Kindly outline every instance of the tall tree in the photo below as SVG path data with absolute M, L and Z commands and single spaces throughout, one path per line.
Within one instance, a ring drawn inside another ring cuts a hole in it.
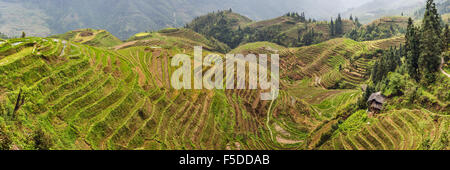
M 406 40 L 405 48 L 406 54 L 406 59 L 407 69 L 410 76 L 417 81 L 419 81 L 421 77 L 418 69 L 419 65 L 418 63 L 420 54 L 419 43 L 419 39 L 417 31 L 417 29 L 413 24 L 413 20 L 409 17 L 408 23 L 407 32 L 405 36 Z
M 440 64 L 440 55 L 442 51 L 442 47 L 439 47 L 442 45 L 440 37 L 441 33 L 441 29 L 440 18 L 439 14 L 437 12 L 435 4 L 432 0 L 427 0 L 426 11 L 423 20 L 421 34 L 420 49 L 421 51 L 419 59 L 419 70 L 421 74 L 423 83 L 426 84 L 430 84 L 434 82 L 436 78 L 435 72 L 437 72 Z
M 358 28 L 362 26 L 362 25 L 359 21 L 358 17 L 355 17 L 355 21 L 356 25 Z
M 339 13 L 335 23 L 335 35 L 341 35 L 343 32 L 343 26 L 342 19 L 340 14 Z
M 334 36 L 335 34 L 335 28 L 333 19 L 331 19 L 330 28 L 330 32 L 331 36 Z
M 402 65 L 400 51 L 399 49 L 391 47 L 389 50 L 383 52 L 383 54 L 375 63 L 375 64 L 372 69 L 372 80 L 374 84 L 377 84 L 383 81 L 390 71 L 391 72 L 395 72 L 398 67 Z

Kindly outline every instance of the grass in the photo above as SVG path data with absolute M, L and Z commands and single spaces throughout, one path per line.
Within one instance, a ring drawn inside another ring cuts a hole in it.
M 82 44 L 84 44 L 97 47 L 111 47 L 122 44 L 122 41 L 105 30 L 83 29 L 79 29 L 81 30 L 70 31 L 66 33 L 58 35 L 51 36 L 51 38 L 54 38 L 63 39 L 76 42 Z
M 274 53 L 275 51 L 279 51 L 286 50 L 286 48 L 277 44 L 269 42 L 256 42 L 252 43 L 248 43 L 240 46 L 236 48 L 229 52 L 229 53 L 234 54 L 239 54 L 245 52 L 252 52 L 256 53 L 262 51 L 268 51 Z
M 162 30 L 158 32 L 144 33 L 138 33 L 145 36 L 133 36 L 129 39 L 128 39 L 125 47 L 146 46 L 150 46 L 164 48 L 168 49 L 176 47 L 186 50 L 191 51 L 193 50 L 194 46 L 201 46 L 205 49 L 211 51 L 216 51 L 224 53 L 231 49 L 225 44 L 213 38 L 208 38 L 204 36 L 189 29 L 179 28 L 173 28 L 169 29 Z M 120 45 L 117 47 L 121 47 Z
M 329 140 L 324 140 L 326 136 L 332 133 L 338 121 L 333 119 L 338 113 L 356 102 L 361 93 L 357 88 L 347 89 L 325 89 L 324 84 L 333 84 L 339 78 L 357 86 L 367 79 L 356 76 L 366 72 L 371 60 L 361 56 L 382 45 L 385 41 L 359 43 L 343 39 L 338 39 L 312 46 L 295 49 L 289 49 L 265 42 L 246 44 L 235 50 L 242 51 L 269 47 L 290 55 L 284 58 L 287 62 L 301 65 L 299 70 L 281 70 L 282 75 L 289 71 L 304 76 L 301 80 L 282 84 L 279 97 L 273 102 L 260 101 L 258 90 L 173 90 L 168 82 L 175 68 L 170 66 L 173 54 L 184 52 L 186 46 L 192 45 L 192 41 L 181 37 L 194 36 L 188 32 L 179 29 L 169 33 L 150 33 L 160 40 L 180 45 L 167 48 L 154 48 L 138 45 L 115 50 L 90 46 L 85 43 L 69 41 L 65 44 L 60 41 L 38 38 L 8 40 L 8 42 L 22 42 L 33 46 L 15 50 L 13 46 L 2 46 L 4 52 L 16 50 L 0 59 L 0 69 L 3 70 L 0 88 L 0 126 L 12 140 L 14 147 L 21 149 L 36 149 L 33 141 L 28 139 L 39 129 L 43 129 L 52 142 L 51 149 L 227 149 L 316 149 L 321 146 L 329 148 L 404 149 L 417 148 L 428 138 L 432 139 L 431 146 L 435 148 L 445 147 L 440 141 L 448 130 L 442 127 L 448 124 L 447 117 L 439 116 L 437 124 L 430 116 L 424 116 L 429 112 L 405 110 L 392 110 L 384 116 L 378 117 L 370 125 L 364 124 L 362 112 L 355 114 L 340 125 L 336 134 Z M 26 96 L 24 104 L 12 116 L 20 91 Z M 287 144 L 276 141 L 277 137 L 300 142 Z M 362 133 L 355 136 L 348 133 L 359 129 Z M 187 44 L 176 40 L 185 39 Z M 339 65 L 345 68 L 339 71 Z M 199 40 L 195 43 L 203 43 Z
M 433 119 L 428 113 L 416 110 L 402 109 L 404 110 L 394 110 L 384 115 L 377 116 L 376 118 L 367 118 L 364 110 L 359 111 L 351 116 L 343 123 L 339 125 L 339 129 L 335 132 L 334 139 L 344 138 L 348 138 L 362 148 L 371 149 L 431 149 L 432 146 L 443 146 L 439 136 L 446 132 L 441 131 L 436 127 L 443 127 L 439 125 L 450 120 L 445 117 L 436 117 Z M 351 147 L 344 147 L 347 149 L 356 149 Z M 331 140 L 328 142 L 332 142 L 335 140 Z M 335 147 L 340 147 L 341 144 Z
M 335 117 L 338 112 L 343 109 L 348 107 L 349 105 L 357 102 L 358 101 L 356 99 L 360 96 L 361 92 L 357 90 L 350 90 L 346 91 L 343 91 L 337 94 L 331 96 L 324 100 L 319 104 L 313 105 L 313 106 L 317 108 L 324 117 L 331 118 Z
M 36 124 L 44 127 L 45 133 L 49 134 L 54 144 L 52 149 L 119 149 L 123 148 L 134 149 L 180 149 L 221 148 L 235 137 L 235 132 L 251 131 L 258 137 L 258 125 L 254 123 L 255 119 L 250 118 L 250 111 L 241 103 L 250 101 L 248 98 L 251 93 L 233 99 L 231 104 L 217 110 L 212 106 L 218 106 L 217 102 L 226 103 L 225 92 L 204 93 L 200 91 L 184 92 L 162 89 L 173 68 L 167 68 L 170 61 L 169 54 L 179 52 L 179 49 L 156 49 L 149 51 L 145 48 L 138 47 L 116 52 L 75 43 L 63 44 L 56 41 L 42 41 L 42 46 L 39 50 L 43 56 L 53 56 L 54 60 L 42 62 L 36 68 L 43 66 L 48 67 L 48 75 L 34 76 L 18 75 L 25 71 L 17 71 L 18 77 L 24 76 L 24 84 L 32 94 L 24 107 L 19 110 L 19 115 L 30 115 L 26 117 L 20 116 L 22 122 L 28 122 L 28 128 L 33 132 Z M 12 67 L 13 62 L 21 60 L 29 62 L 35 62 L 45 60 L 31 54 L 32 48 L 22 50 L 7 57 L 3 61 L 13 58 L 16 60 L 4 63 L 4 67 Z M 22 149 L 33 149 L 33 144 L 24 136 L 13 140 Z M 22 127 L 15 127 L 7 130 L 12 134 L 26 134 Z M 9 101 L 14 101 L 19 89 L 11 85 L 12 93 L 7 97 Z M 141 77 L 134 71 L 136 66 L 145 70 L 145 77 Z M 61 56 L 55 55 L 60 53 L 64 47 L 70 47 L 65 55 Z M 178 110 L 180 105 L 186 105 L 186 109 L 191 111 L 193 116 L 184 110 Z M 150 84 L 138 84 L 139 79 L 143 79 Z M 2 107 L 12 107 L 11 103 L 2 103 Z M 32 69 L 35 65 L 30 65 L 30 73 L 38 72 Z M 190 101 L 190 96 L 200 97 Z M 242 145 L 247 145 L 245 140 L 241 140 Z M 31 81 L 33 77 L 41 79 Z M 236 115 L 238 109 L 242 115 Z M 172 127 L 180 127 L 168 131 Z M 24 70 L 18 66 L 17 70 Z M 206 135 L 203 131 L 210 131 Z M 160 73 L 164 70 L 169 73 Z M 159 140 L 163 143 L 154 143 Z M 57 61 L 64 58 L 63 62 Z M 57 65 L 51 62 L 59 62 Z M 240 106 L 235 108 L 231 105 Z M 154 84 L 150 82 L 160 82 Z M 14 122 L 4 122 L 9 124 Z M 211 138 L 215 140 L 205 140 Z
M 133 36 L 137 37 L 143 37 L 151 35 L 152 34 L 145 32 L 141 32 L 143 33 L 138 33 Z

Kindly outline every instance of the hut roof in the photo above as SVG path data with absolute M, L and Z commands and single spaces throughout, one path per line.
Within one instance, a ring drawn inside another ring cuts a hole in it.
M 367 102 L 369 102 L 367 103 L 375 101 L 381 104 L 384 104 L 386 98 L 380 93 L 382 92 L 376 92 L 378 93 L 373 93 L 369 98 Z

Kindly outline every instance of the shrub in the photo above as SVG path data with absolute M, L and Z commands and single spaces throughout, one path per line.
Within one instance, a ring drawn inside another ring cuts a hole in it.
M 3 129 L 0 128 L 0 150 L 9 150 L 12 143 L 12 142 L 8 135 L 4 133 Z
M 406 80 L 405 76 L 398 73 L 389 73 L 387 79 L 385 80 L 386 82 L 386 86 L 383 87 L 385 88 L 382 88 L 383 95 L 390 97 L 395 96 L 403 95 L 406 87 Z
M 35 148 L 38 150 L 49 150 L 53 145 L 53 143 L 49 135 L 44 132 L 40 127 L 38 130 L 36 130 L 34 135 L 33 138 L 35 144 Z
M 355 132 L 359 131 L 366 123 L 370 121 L 367 114 L 365 110 L 360 110 L 358 111 L 350 116 L 350 117 L 341 124 L 339 126 L 339 130 L 342 132 L 348 133 Z

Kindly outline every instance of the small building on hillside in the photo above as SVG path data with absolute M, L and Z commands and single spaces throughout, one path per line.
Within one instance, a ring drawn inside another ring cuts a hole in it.
M 367 102 L 369 107 L 369 111 L 375 114 L 380 113 L 383 108 L 383 104 L 385 103 L 386 97 L 381 94 L 381 92 L 376 92 L 378 93 L 373 93 L 369 98 Z

